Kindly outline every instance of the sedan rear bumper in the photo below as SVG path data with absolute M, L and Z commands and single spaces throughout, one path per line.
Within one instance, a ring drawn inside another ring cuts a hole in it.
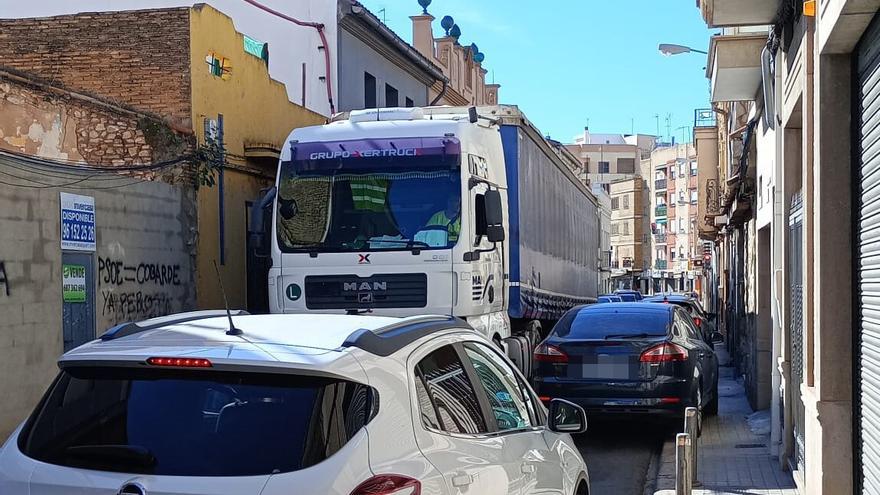
M 579 405 L 591 416 L 604 415 L 614 416 L 621 415 L 633 415 L 663 418 L 676 418 L 682 416 L 685 408 L 693 405 L 692 386 L 688 380 L 665 377 L 661 377 L 649 382 L 605 382 L 560 380 L 550 377 L 538 377 L 535 382 L 535 389 L 543 400 L 559 398 L 567 400 Z

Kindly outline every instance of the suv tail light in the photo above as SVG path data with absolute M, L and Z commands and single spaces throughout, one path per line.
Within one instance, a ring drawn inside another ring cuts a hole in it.
M 569 359 L 568 355 L 557 347 L 553 345 L 542 343 L 534 350 L 534 360 L 538 362 L 555 363 L 567 363 Z
M 668 342 L 665 342 L 649 348 L 642 353 L 640 357 L 640 362 L 645 363 L 657 363 L 683 361 L 688 360 L 688 353 L 686 349 L 676 344 Z
M 351 492 L 351 495 L 421 495 L 421 486 L 418 480 L 408 477 L 400 475 L 389 475 L 387 474 L 374 476 L 361 484 Z

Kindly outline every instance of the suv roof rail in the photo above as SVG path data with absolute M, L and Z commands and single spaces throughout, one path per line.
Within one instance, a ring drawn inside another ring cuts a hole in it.
M 139 322 L 128 322 L 117 325 L 111 328 L 98 338 L 103 341 L 108 341 L 167 326 L 194 321 L 212 318 L 228 316 L 226 310 L 202 310 L 176 314 L 144 320 Z M 233 310 L 230 312 L 232 316 L 240 316 L 249 315 L 248 311 L 240 310 Z
M 377 356 L 386 357 L 421 338 L 440 331 L 452 329 L 472 329 L 470 325 L 462 319 L 451 316 L 426 316 L 406 320 L 373 330 L 363 329 L 356 330 L 344 341 L 341 347 L 356 347 Z

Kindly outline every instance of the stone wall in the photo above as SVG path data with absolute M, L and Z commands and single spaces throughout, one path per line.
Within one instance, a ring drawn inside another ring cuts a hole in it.
M 169 116 L 176 125 L 191 129 L 191 110 L 189 8 L 173 8 L 167 9 L 77 14 L 53 17 L 0 20 L 0 59 L 4 65 L 92 94 L 98 95 L 156 114 Z
M 24 73 L 0 67 L 0 148 L 12 151 L 45 158 L 88 163 L 94 165 L 132 165 L 162 162 L 178 157 L 190 148 L 192 139 L 185 134 L 173 132 L 162 119 L 79 93 L 75 93 Z

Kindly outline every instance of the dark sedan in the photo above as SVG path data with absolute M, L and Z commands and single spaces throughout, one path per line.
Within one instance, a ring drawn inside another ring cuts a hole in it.
M 718 361 L 712 344 L 703 338 L 688 313 L 675 304 L 617 303 L 576 307 L 568 312 L 556 325 L 546 340 L 539 345 L 534 355 L 535 387 L 542 399 L 562 398 L 580 404 L 592 415 L 629 414 L 680 420 L 686 407 L 698 405 L 706 415 L 716 414 L 718 405 Z
M 704 311 L 698 301 L 688 294 L 667 294 L 652 296 L 644 299 L 643 302 L 652 303 L 666 303 L 680 306 L 688 312 L 696 325 L 706 340 L 721 340 L 720 334 L 716 333 L 715 316 Z

